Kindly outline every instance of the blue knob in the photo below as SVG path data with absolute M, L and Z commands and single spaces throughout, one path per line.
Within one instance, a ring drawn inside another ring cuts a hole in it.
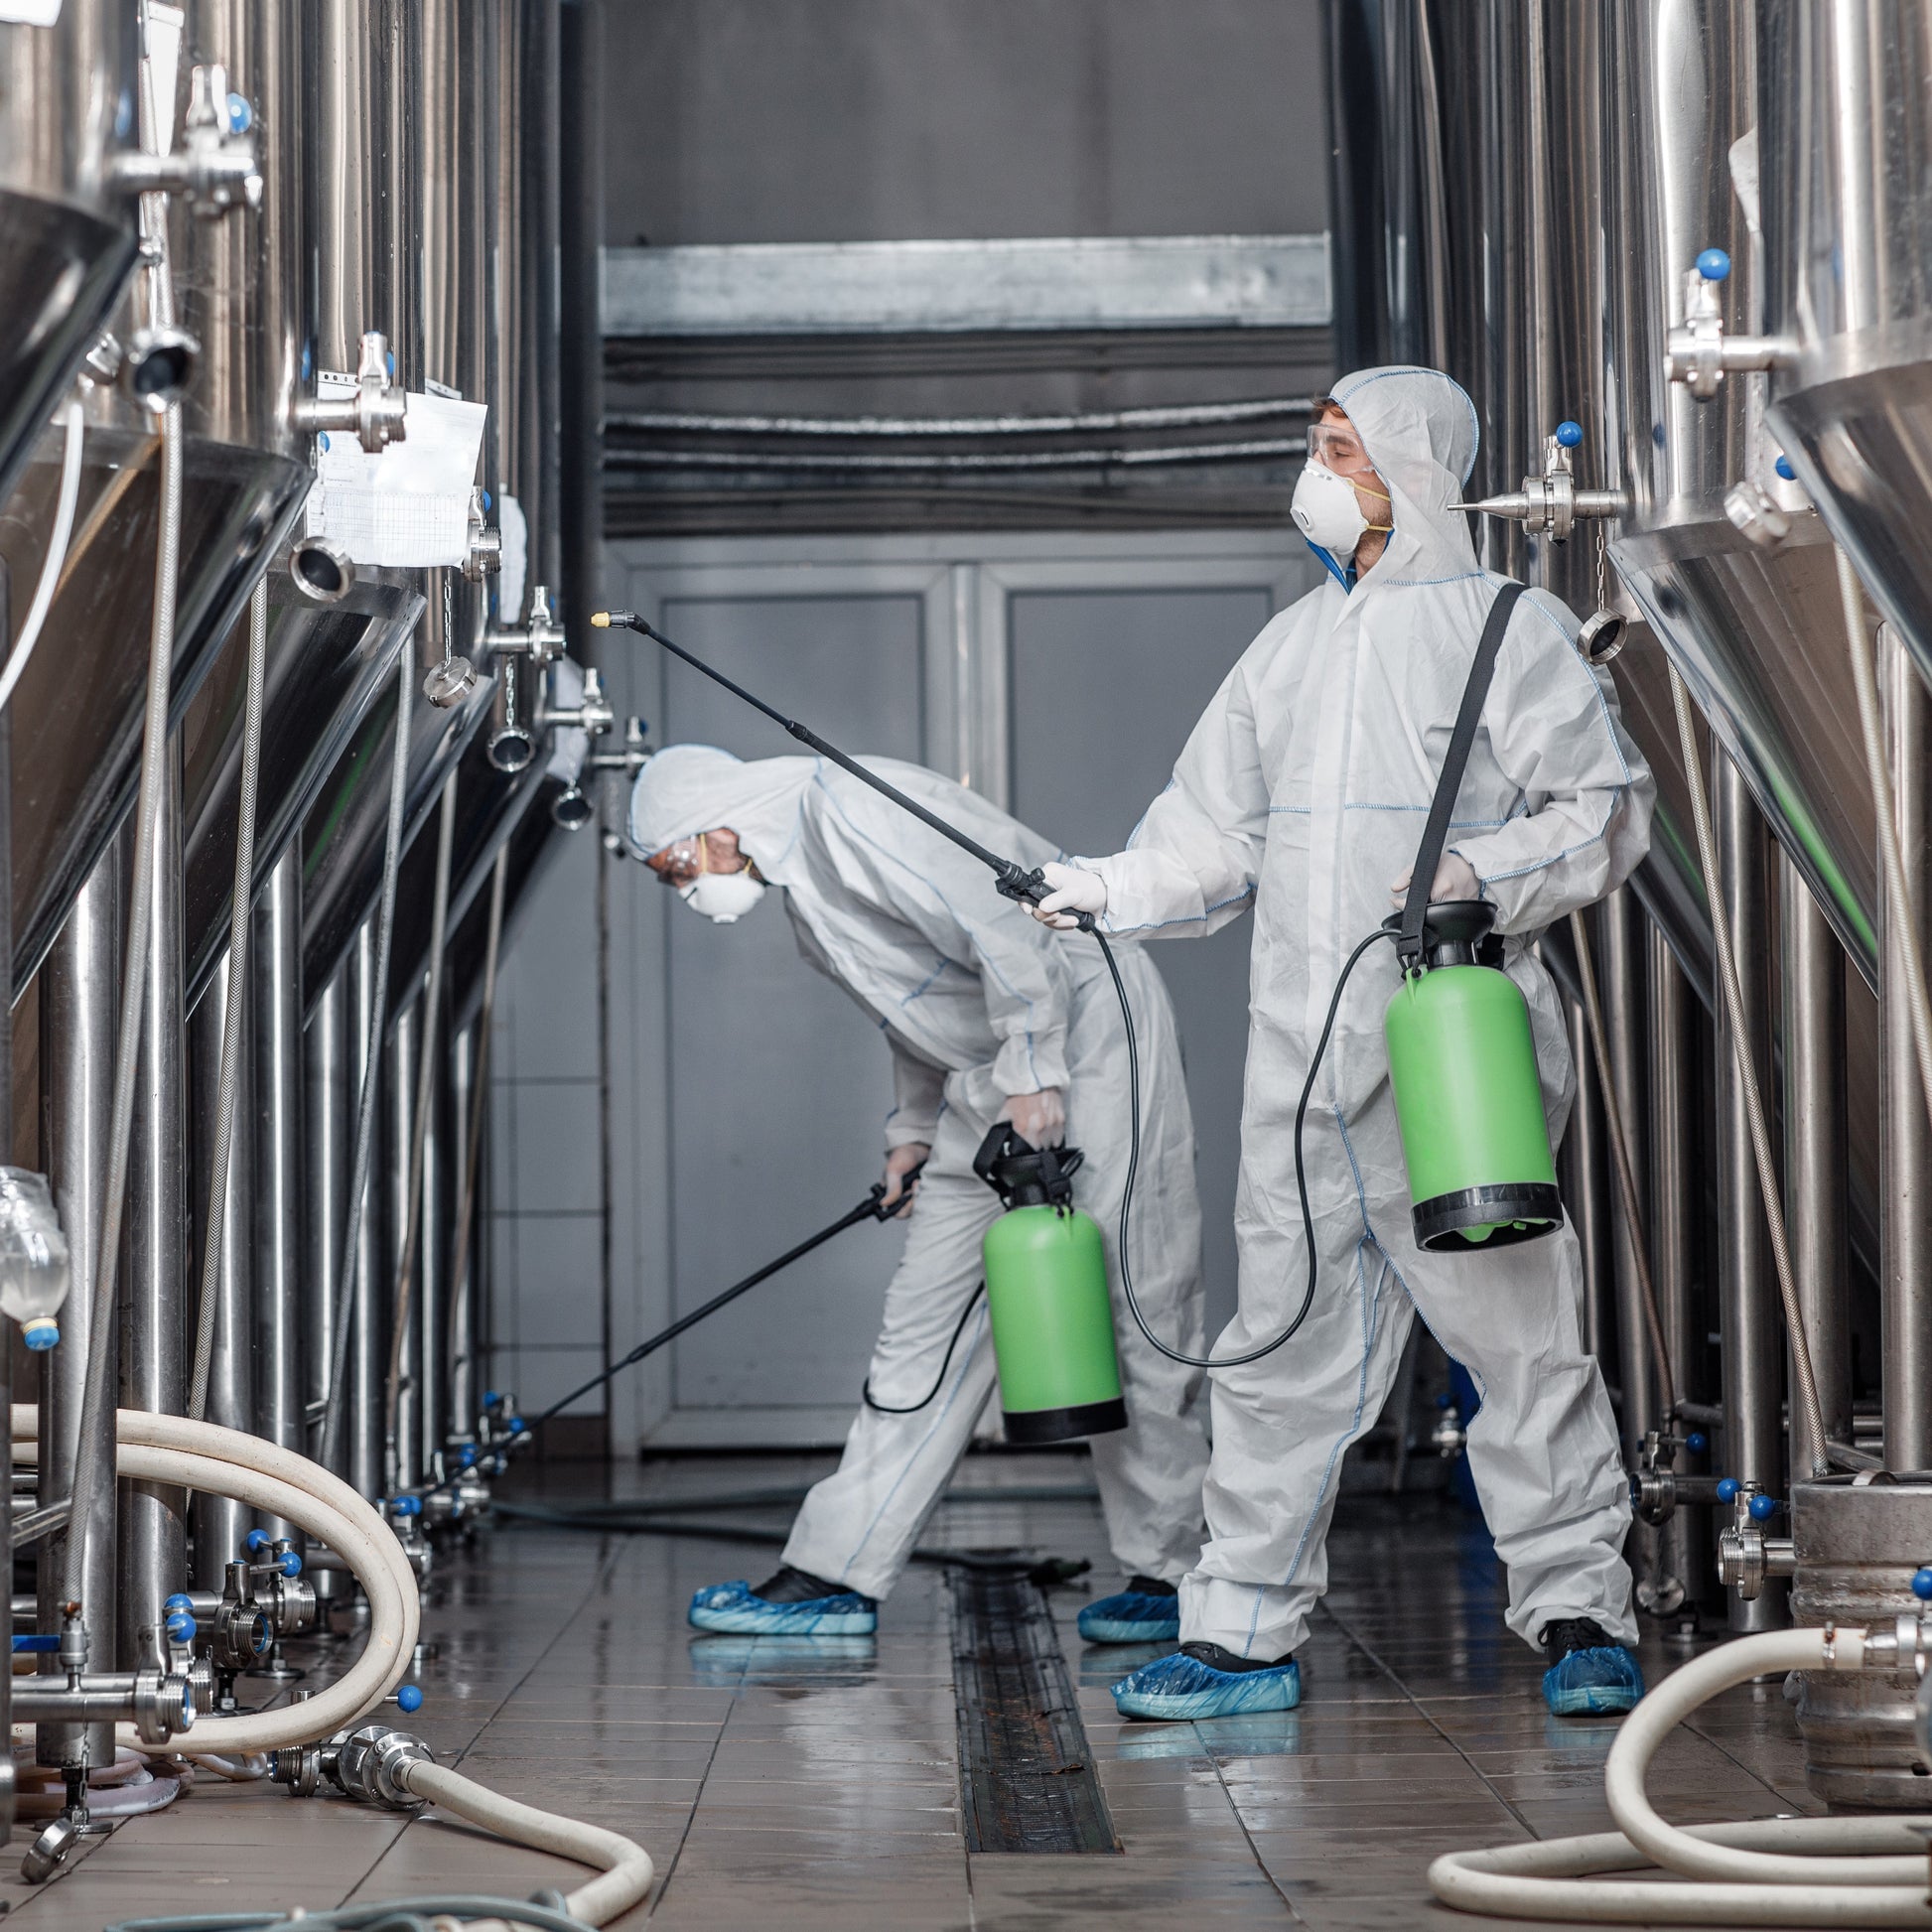
M 1932 1567 L 1923 1567 L 1916 1572 L 1911 1581 L 1911 1588 L 1914 1594 L 1922 1600 L 1932 1600 Z
M 1708 1448 L 1708 1438 L 1702 1431 L 1693 1431 L 1687 1437 L 1686 1446 L 1691 1453 L 1703 1453 Z
M 193 1612 L 192 1598 L 185 1593 L 176 1592 L 165 1599 L 163 1608 L 170 1613 L 181 1611 Z
M 467 1470 L 475 1466 L 478 1459 L 478 1452 L 474 1445 L 466 1445 L 459 1450 L 458 1461 L 460 1467 Z
M 1566 420 L 1558 425 L 1555 435 L 1559 446 L 1568 449 L 1574 449 L 1580 446 L 1584 437 L 1582 426 L 1574 420 Z
M 412 1684 L 403 1684 L 397 1691 L 395 1695 L 398 1708 L 405 1714 L 412 1714 L 421 1708 L 424 1702 L 424 1693 L 419 1686 Z
M 389 1506 L 395 1515 L 406 1518 L 410 1518 L 420 1515 L 422 1507 L 421 1499 L 413 1495 L 405 1495 L 391 1499 Z
M 519 1435 L 525 1432 L 527 1426 L 523 1417 L 519 1415 L 512 1415 L 507 1420 L 507 1425 L 512 1432 Z
M 1785 481 L 1796 481 L 1796 473 L 1787 456 L 1781 454 L 1777 459 L 1774 466 L 1777 475 Z
M 197 1621 L 190 1610 L 177 1610 L 169 1614 L 165 1621 L 166 1634 L 175 1642 L 184 1643 L 192 1641 L 197 1633 Z
M 313 368 L 313 345 L 305 341 L 302 351 L 300 366 L 302 379 L 306 382 L 310 378 Z
M 482 492 L 481 502 L 485 513 L 492 508 L 492 494 L 486 489 Z
M 1710 247 L 1700 252 L 1696 259 L 1697 272 L 1708 282 L 1721 282 L 1726 279 L 1731 270 L 1731 262 L 1727 252 L 1720 248 Z
M 298 1552 L 291 1550 L 284 1553 L 281 1559 L 281 1575 L 291 1579 L 301 1576 L 303 1569 L 303 1560 Z
M 1716 1492 L 1718 1500 L 1726 1503 L 1732 1502 L 1740 1492 L 1741 1485 L 1736 1478 L 1726 1477 L 1719 1481 Z
M 249 1531 L 244 1539 L 244 1549 L 250 1556 L 258 1556 L 271 1547 L 272 1541 L 267 1532 L 258 1527 Z
M 393 349 L 386 352 L 386 366 L 388 376 L 393 380 L 395 373 L 395 355 Z M 1727 271 L 1727 257 L 1726 259 L 1726 273 Z
M 493 1390 L 485 1391 L 483 1399 L 485 1408 L 494 1408 L 501 1399 L 500 1394 Z
M 46 1653 L 57 1652 L 61 1641 L 58 1634 L 15 1634 L 12 1638 L 12 1653 Z
M 1759 1522 L 1768 1521 L 1782 1506 L 1778 1500 L 1767 1494 L 1760 1493 L 1752 1495 L 1747 1506 L 1748 1513 L 1753 1520 Z
M 230 132 L 238 134 L 246 132 L 252 124 L 252 107 L 245 97 L 231 91 L 226 99 Z

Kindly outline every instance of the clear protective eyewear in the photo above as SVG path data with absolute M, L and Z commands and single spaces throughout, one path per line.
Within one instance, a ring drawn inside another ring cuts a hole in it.
M 651 868 L 665 884 L 680 888 L 690 883 L 710 870 L 705 836 L 701 834 L 677 841 L 653 855 L 649 863 Z
M 1372 465 L 1353 426 L 1331 424 L 1311 425 L 1308 433 L 1308 455 L 1335 475 L 1351 477 L 1371 472 Z

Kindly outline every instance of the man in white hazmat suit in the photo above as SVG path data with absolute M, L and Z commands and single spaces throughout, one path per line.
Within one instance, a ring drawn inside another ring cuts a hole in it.
M 1049 867 L 1042 918 L 1092 911 L 1111 935 L 1206 934 L 1254 906 L 1250 1024 L 1237 1213 L 1239 1311 L 1211 1353 L 1228 1358 L 1278 1335 L 1302 1302 L 1308 1271 L 1294 1149 L 1295 1113 L 1338 973 L 1405 888 L 1489 608 L 1506 580 L 1478 568 L 1459 498 L 1476 453 L 1477 419 L 1465 393 L 1438 371 L 1387 367 L 1346 376 L 1318 416 L 1294 509 L 1329 578 L 1267 625 L 1226 678 L 1124 853 Z M 1159 1719 L 1291 1707 L 1300 1699 L 1296 1652 L 1326 1580 L 1323 1544 L 1344 1449 L 1377 1420 L 1417 1311 L 1482 1394 L 1466 1443 L 1472 1478 L 1509 1581 L 1508 1626 L 1549 1656 L 1544 1693 L 1560 1715 L 1627 1710 L 1640 1694 L 1630 1574 L 1620 1554 L 1631 1519 L 1612 1410 L 1581 1331 L 1582 1266 L 1573 1231 L 1464 1256 L 1418 1248 L 1381 1026 L 1398 979 L 1393 947 L 1375 946 L 1350 980 L 1306 1121 L 1306 1167 L 1319 1262 L 1308 1322 L 1277 1354 L 1212 1372 L 1213 1458 L 1205 1493 L 1209 1538 L 1181 1587 L 1183 1647 L 1115 1687 L 1122 1713 Z M 1509 972 L 1527 998 L 1553 1143 L 1574 1099 L 1574 1072 L 1552 981 L 1528 948 L 1542 928 L 1617 887 L 1645 853 L 1654 785 L 1620 725 L 1613 686 L 1575 651 L 1576 620 L 1554 597 L 1532 590 L 1512 611 L 1430 896 L 1492 902 Z
M 1101 1225 L 1117 1285 L 1115 1240 L 1129 1150 L 1128 1056 L 1118 1004 L 1097 945 L 1064 945 L 997 892 L 987 868 L 829 760 L 797 756 L 745 762 L 714 747 L 672 746 L 648 762 L 632 790 L 630 846 L 700 913 L 735 920 L 771 885 L 781 888 L 800 951 L 881 1025 L 892 1050 L 897 1105 L 886 1123 L 888 1202 L 918 1167 L 903 1257 L 891 1283 L 866 1392 L 837 1472 L 815 1486 L 799 1512 L 776 1576 L 755 1588 L 740 1581 L 698 1590 L 689 1617 L 701 1629 L 741 1634 L 866 1634 L 969 1442 L 997 1375 L 983 1295 L 981 1242 L 1002 1201 L 972 1168 L 983 1138 L 1003 1118 L 1035 1148 L 1071 1140 L 1086 1152 L 1075 1198 Z M 1206 1452 L 1197 1372 L 1159 1356 L 1118 1310 L 1119 1359 L 1130 1428 L 1089 1439 L 1102 1507 L 1127 1587 L 1084 1608 L 1079 1627 L 1091 1641 L 1172 1641 L 1179 1631 L 1175 1585 L 1198 1551 Z M 1143 1154 L 1130 1234 L 1136 1291 L 1164 1334 L 1203 1334 L 1193 1135 L 1172 1007 L 1158 973 L 1134 945 L 1117 952 L 1135 1014 L 1143 1080 Z M 1031 867 L 1056 855 L 1053 847 L 965 787 L 914 765 L 868 759 L 879 774 L 987 847 Z

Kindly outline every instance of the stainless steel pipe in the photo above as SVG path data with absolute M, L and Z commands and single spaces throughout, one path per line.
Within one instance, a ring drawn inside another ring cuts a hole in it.
M 117 850 L 101 860 L 81 890 L 41 974 L 42 1070 L 47 1159 L 52 1189 L 70 1248 L 73 1280 L 85 1286 L 96 1278 L 107 1164 L 121 945 L 122 860 Z M 85 1371 L 92 1338 L 90 1298 L 82 1288 L 64 1307 L 62 1345 L 41 1357 L 39 1399 L 39 1497 L 43 1506 L 71 1495 Z M 85 1589 L 98 1661 L 111 1667 L 116 1636 L 110 1606 L 115 1600 L 114 1490 L 102 1484 L 90 1533 Z M 113 1756 L 112 1725 L 48 1725 L 37 1738 L 37 1760 L 50 1765 L 106 1764 Z M 58 1632 L 62 1622 L 62 1586 L 69 1536 L 64 1530 L 40 1546 L 37 1570 L 40 1628 Z M 113 1455 L 111 1410 L 105 1453 Z M 52 1657 L 43 1660 L 43 1672 L 57 1668 Z
M 387 1330 L 384 1318 L 387 1301 L 389 1253 L 383 1230 L 382 1109 L 377 1107 L 376 1146 L 371 1152 L 354 1254 L 344 1257 L 345 1291 L 353 1299 L 343 1399 L 346 1406 L 346 1479 L 364 1497 L 381 1494 L 383 1463 L 384 1380 L 387 1356 Z M 370 1020 L 376 996 L 376 936 L 373 919 L 360 926 L 347 957 L 348 1031 L 345 1057 L 350 1076 L 346 1140 L 353 1138 L 354 1096 L 360 1093 L 368 1056 Z M 353 1157 L 345 1144 L 345 1167 Z M 383 1052 L 386 1042 L 376 1041 L 376 1052 Z M 351 1182 L 345 1173 L 345 1193 Z
M 1742 1083 L 1736 1075 L 1727 1018 L 1721 1011 L 1718 1061 L 1718 1172 L 1724 1425 L 1721 1472 L 1780 1490 L 1785 1472 L 1781 1421 L 1782 1320 Z M 1714 825 L 1726 912 L 1733 937 L 1746 1035 L 1741 1047 L 1755 1065 L 1760 1092 L 1770 1093 L 1769 837 L 1737 764 L 1714 746 Z M 1755 1599 L 1728 1598 L 1729 1623 L 1734 1632 L 1776 1627 L 1784 1621 L 1784 1587 L 1769 1583 Z
M 303 1127 L 300 889 L 300 851 L 292 845 L 268 874 L 255 905 L 252 956 L 254 1103 L 255 1434 L 298 1453 L 306 1449 L 302 1377 Z M 292 1525 L 269 1518 L 262 1524 L 276 1537 L 295 1535 Z
M 1845 957 L 1829 921 L 1794 864 L 1780 859 L 1784 1168 L 1792 1265 L 1828 1441 L 1852 1442 L 1852 1385 L 1848 1211 Z M 1827 1445 L 1812 1443 L 1805 1404 L 1793 1404 L 1789 1457 L 1791 1481 L 1807 1479 Z
M 1562 1191 L 1566 1209 L 1576 1230 L 1582 1252 L 1585 1296 L 1584 1324 L 1587 1347 L 1600 1361 L 1611 1360 L 1613 1294 L 1610 1187 L 1604 1114 L 1587 1016 L 1580 1002 L 1567 1000 L 1565 1008 L 1577 1080 L 1577 1096 L 1561 1153 Z
M 1657 1390 L 1637 1249 L 1639 1236 L 1649 1225 L 1646 1083 L 1644 932 L 1648 922 L 1632 889 L 1625 887 L 1608 896 L 1597 911 L 1604 1019 L 1614 1086 L 1644 1229 L 1632 1230 L 1618 1192 L 1612 1190 L 1612 1248 L 1616 1326 L 1623 1402 L 1620 1424 L 1625 1449 L 1632 1466 L 1644 1435 L 1656 1426 L 1670 1392 Z
M 1884 894 L 1880 980 L 1881 1148 L 1880 1272 L 1883 1438 L 1885 1465 L 1896 1472 L 1932 1467 L 1932 1131 L 1918 1077 L 1898 938 L 1899 910 Z M 1916 914 L 1921 957 L 1932 956 L 1928 943 L 1928 902 L 1932 900 L 1932 695 L 1892 626 L 1880 626 L 1877 671 L 1884 716 L 1901 860 Z

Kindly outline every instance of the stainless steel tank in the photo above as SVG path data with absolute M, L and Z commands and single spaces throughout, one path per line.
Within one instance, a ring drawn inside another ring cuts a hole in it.
M 0 500 L 10 491 L 51 410 L 119 299 L 139 249 L 132 202 L 115 181 L 115 162 L 135 138 L 136 9 L 120 0 L 68 0 L 55 26 L 0 25 L 0 285 L 9 293 L 0 322 Z
M 1772 362 L 1770 422 L 1831 527 L 1928 674 L 1932 673 L 1932 130 L 1923 107 L 1932 82 L 1932 13 L 1918 0 L 1760 0 L 1760 137 L 1766 274 L 1759 340 Z
M 1790 1597 L 1793 1620 L 1799 1625 L 1887 1626 L 1896 1615 L 1917 1615 L 1924 1607 L 1910 1590 L 1910 1578 L 1932 1551 L 1932 1479 L 1864 1474 L 1798 1483 L 1792 1495 L 1794 1573 Z M 1883 1674 L 1864 1672 L 1800 1674 L 1796 1709 L 1805 1743 L 1807 1786 L 1834 1810 L 1932 1810 L 1932 1768 L 1919 1755 L 1912 1719 L 1918 1680 L 1911 1671 Z

